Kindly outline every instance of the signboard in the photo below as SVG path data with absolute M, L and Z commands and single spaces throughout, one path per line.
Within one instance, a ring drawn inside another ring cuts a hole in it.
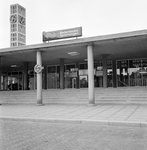
M 43 42 L 46 41 L 54 40 L 67 38 L 76 37 L 82 36 L 82 27 L 76 27 L 78 28 L 74 28 L 62 30 L 47 32 L 43 32 Z
M 71 68 L 70 71 L 73 72 L 77 72 L 78 70 L 78 68 Z
M 79 70 L 79 75 L 88 75 L 88 69 L 82 69 L 84 70 Z
M 34 67 L 34 71 L 38 74 L 42 72 L 42 68 L 43 69 L 45 68 L 40 65 L 36 64 Z
M 77 72 L 70 72 L 69 75 L 69 77 L 77 77 Z
M 103 76 L 103 71 L 96 71 L 96 74 L 94 75 L 99 76 Z

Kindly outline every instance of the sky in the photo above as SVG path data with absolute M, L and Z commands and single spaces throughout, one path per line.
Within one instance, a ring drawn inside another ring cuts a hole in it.
M 3 48 L 10 47 L 10 5 L 18 3 L 19 4 L 26 8 L 26 45 L 42 43 L 42 32 L 44 31 L 49 32 L 47 31 L 52 31 L 77 27 L 82 27 L 82 31 L 83 33 L 82 38 L 96 36 L 134 31 L 141 30 L 147 30 L 147 0 L 0 0 L 0 49 Z

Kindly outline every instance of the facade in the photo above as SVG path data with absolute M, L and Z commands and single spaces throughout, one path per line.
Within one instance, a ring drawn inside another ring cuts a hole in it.
M 7 91 L 12 90 L 37 90 L 37 103 L 40 104 L 42 103 L 42 88 L 47 90 L 52 89 L 79 88 L 88 88 L 89 98 L 89 104 L 95 104 L 94 95 L 94 88 L 110 88 L 140 86 L 147 86 L 147 43 L 146 45 L 147 37 L 147 30 L 141 30 L 132 32 L 109 35 L 75 39 L 71 40 L 67 40 L 55 42 L 43 43 L 34 45 L 30 45 L 0 49 L 0 53 L 1 59 L 0 64 L 1 78 L 1 90 Z
M 10 8 L 10 46 L 12 47 L 17 46 L 26 45 L 26 12 L 25 8 L 18 4 L 13 4 L 15 5 L 11 5 Z
M 117 87 L 128 87 L 143 86 L 147 86 L 147 73 L 145 73 L 141 71 L 147 70 L 147 58 L 137 58 L 135 59 L 118 60 L 116 61 L 117 69 L 117 84 L 116 82 Z M 87 62 L 82 62 L 77 65 L 76 63 L 66 64 L 64 64 L 64 88 L 88 88 L 88 67 Z M 24 77 L 24 71 L 22 70 L 18 70 L 18 68 L 14 66 L 14 67 L 10 68 L 13 70 L 6 71 L 2 71 L 2 73 L 1 80 L 2 78 L 1 90 L 23 90 L 24 82 L 23 83 Z M 60 64 L 57 64 L 53 65 L 47 65 L 45 69 L 43 71 L 43 88 L 46 89 L 60 89 Z M 103 66 L 102 61 L 98 61 L 100 62 L 94 63 L 94 87 L 97 88 L 102 88 L 103 86 Z M 37 87 L 37 78 L 36 74 L 33 69 L 29 70 L 28 71 L 28 89 L 31 90 L 35 90 Z M 110 60 L 111 61 L 107 61 L 107 87 L 111 88 L 114 86 L 113 79 L 113 74 L 112 61 Z M 13 87 L 12 89 L 10 85 L 11 81 L 14 84 L 20 84 L 19 87 Z M 45 77 L 47 78 L 45 84 Z M 46 73 L 45 75 L 45 71 L 46 69 Z
M 136 59 L 138 58 L 134 59 L 128 59 L 118 60 L 116 61 L 117 81 L 117 87 L 128 87 L 143 86 L 147 86 L 147 73 L 142 71 L 147 70 L 147 58 L 142 58 Z M 76 63 L 72 64 L 67 64 L 64 66 L 65 70 L 64 77 L 65 75 L 65 88 L 75 88 L 79 85 L 79 88 L 88 88 L 88 67 L 87 62 L 82 62 L 84 63 L 79 63 L 78 68 L 78 73 L 74 70 L 76 70 Z M 59 79 L 59 75 L 60 65 L 54 65 L 50 66 L 51 65 L 47 66 L 47 78 L 48 76 L 47 85 L 47 89 L 51 89 L 56 88 L 54 89 L 60 88 Z M 103 62 L 99 61 L 94 63 L 94 84 L 95 88 L 102 88 L 103 86 Z M 112 60 L 108 60 L 110 61 L 107 61 L 107 87 L 113 87 L 113 71 Z M 79 82 L 77 83 L 76 84 L 77 80 L 76 81 L 77 76 L 79 78 Z

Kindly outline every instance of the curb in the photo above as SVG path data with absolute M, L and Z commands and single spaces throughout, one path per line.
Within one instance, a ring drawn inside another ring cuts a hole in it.
M 97 120 L 90 120 L 82 119 L 84 120 L 73 119 L 75 120 L 71 119 L 55 119 L 41 118 L 43 119 L 37 118 L 28 118 L 22 117 L 24 118 L 14 117 L 13 118 L 7 117 L 0 117 L 0 120 L 13 121 L 20 121 L 29 122 L 50 123 L 61 123 L 76 124 L 81 124 L 96 125 L 112 126 L 132 127 L 145 127 L 146 129 L 147 125 L 147 122 L 133 122 L 117 121 L 113 121 Z

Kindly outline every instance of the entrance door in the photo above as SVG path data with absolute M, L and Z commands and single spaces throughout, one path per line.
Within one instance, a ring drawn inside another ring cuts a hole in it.
M 48 66 L 48 70 L 47 79 L 48 77 L 47 84 L 47 88 L 50 89 L 56 89 L 60 87 L 59 82 L 59 77 L 60 67 L 58 66 Z
M 128 66 L 128 60 L 120 60 L 122 61 L 117 61 L 117 80 L 118 84 L 117 82 L 118 86 L 119 87 L 129 86 L 129 81 Z
M 66 64 L 65 67 L 64 78 L 65 76 L 64 80 L 65 78 L 65 88 L 76 88 L 76 83 L 77 85 L 76 80 L 78 73 L 77 75 L 77 70 L 75 70 L 75 64 Z
M 34 90 L 37 89 L 37 76 L 35 72 L 33 71 L 35 70 L 29 70 L 28 74 L 29 84 L 29 88 L 30 90 Z
M 76 81 L 76 78 L 73 78 L 71 79 L 72 83 L 72 88 L 76 88 L 76 83 L 77 85 Z
M 80 75 L 80 88 L 87 88 L 88 86 L 88 75 Z
M 5 89 L 10 90 L 23 90 L 23 73 L 21 72 L 8 72 L 7 75 L 8 76 L 4 78 L 4 80 L 7 79 L 6 82 L 5 86 L 8 86 L 3 88 Z
M 95 71 L 94 72 L 95 74 L 94 79 L 95 87 L 103 87 L 103 65 L 101 61 L 100 62 L 94 63 L 94 67 Z
M 95 87 L 103 87 L 103 63 L 104 62 L 100 61 L 96 63 L 94 63 L 94 79 Z M 112 75 L 113 77 L 112 66 L 112 61 L 107 61 L 107 87 L 112 87 L 113 86 Z

